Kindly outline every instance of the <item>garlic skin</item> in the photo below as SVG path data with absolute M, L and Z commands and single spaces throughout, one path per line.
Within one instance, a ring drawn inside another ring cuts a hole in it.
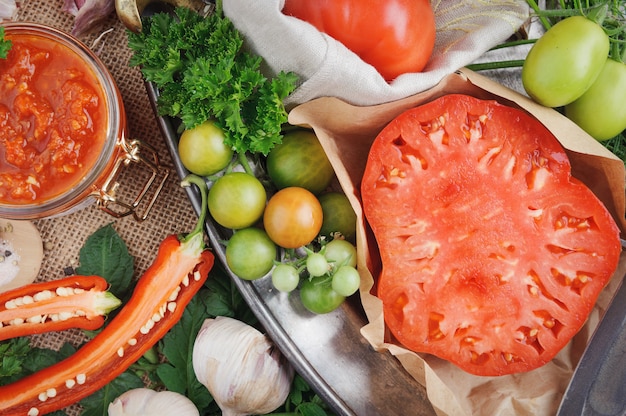
M 146 388 L 137 388 L 126 391 L 109 404 L 108 409 L 108 416 L 169 416 L 173 415 L 182 416 L 199 416 L 199 411 L 192 401 L 183 395 L 172 391 L 157 391 Z
M 74 25 L 71 31 L 71 35 L 81 36 L 89 33 L 100 27 L 110 15 L 115 12 L 115 0 L 64 0 L 64 4 L 62 10 L 74 16 Z
M 238 320 L 228 317 L 220 316 L 214 319 L 210 318 L 205 320 L 196 338 L 193 349 L 192 361 L 195 374 L 199 381 L 206 386 L 225 416 L 238 416 L 270 413 L 283 404 L 288 396 L 295 371 L 280 352 L 266 336 L 254 328 Z
M 11 20 L 15 17 L 17 10 L 17 5 L 15 0 L 0 0 L 0 21 L 7 20 Z

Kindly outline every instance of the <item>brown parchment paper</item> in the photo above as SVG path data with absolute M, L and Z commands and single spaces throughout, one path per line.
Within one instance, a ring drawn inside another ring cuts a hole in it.
M 388 122 L 407 109 L 450 93 L 462 93 L 485 99 L 494 99 L 504 104 L 524 109 L 533 115 L 555 134 L 565 149 L 571 161 L 573 175 L 584 182 L 604 203 L 615 219 L 624 236 L 626 225 L 624 220 L 625 196 L 625 174 L 624 163 L 600 144 L 555 110 L 538 105 L 523 95 L 469 70 L 462 70 L 450 75 L 435 87 L 427 91 L 395 102 L 369 107 L 358 107 L 330 97 L 316 99 L 294 108 L 289 115 L 289 123 L 313 128 L 320 140 L 336 172 L 340 185 L 350 200 L 358 218 L 357 227 L 358 267 L 362 277 L 360 292 L 362 303 L 369 323 L 362 328 L 361 333 L 375 349 L 391 351 L 411 375 L 427 389 L 428 396 L 436 412 L 441 415 L 551 415 L 555 413 L 577 363 L 591 335 L 617 288 L 626 268 L 626 258 L 622 256 L 619 269 L 600 296 L 585 326 L 551 362 L 531 372 L 498 377 L 481 377 L 468 374 L 449 363 L 430 355 L 413 353 L 392 340 L 385 327 L 381 301 L 374 296 L 375 278 L 380 269 L 380 260 L 375 240 L 363 216 L 359 189 L 370 146 L 376 136 Z

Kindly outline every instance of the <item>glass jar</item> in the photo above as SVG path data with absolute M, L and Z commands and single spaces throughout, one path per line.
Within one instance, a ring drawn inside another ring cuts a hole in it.
M 116 217 L 132 215 L 140 222 L 146 218 L 170 172 L 159 165 L 157 152 L 145 143 L 128 139 L 126 116 L 120 92 L 113 78 L 101 60 L 85 45 L 69 34 L 41 24 L 4 22 L 5 38 L 13 43 L 7 59 L 0 63 L 0 217 L 11 219 L 33 219 L 48 218 L 67 214 L 95 203 L 103 210 Z M 148 170 L 148 179 L 132 202 L 124 202 L 115 197 L 121 170 L 131 163 L 139 163 Z M 137 213 L 139 205 L 147 207 L 143 213 Z M 144 198 L 152 198 L 146 205 Z M 69 62 L 69 68 L 61 68 Z

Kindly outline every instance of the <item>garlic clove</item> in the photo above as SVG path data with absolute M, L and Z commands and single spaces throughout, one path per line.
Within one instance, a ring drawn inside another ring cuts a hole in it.
M 137 388 L 126 391 L 109 404 L 108 409 L 108 416 L 169 416 L 173 415 L 182 416 L 199 416 L 199 411 L 192 401 L 183 395 L 172 391 L 157 391 L 146 388 Z
M 192 359 L 195 374 L 199 381 L 206 386 L 223 413 L 229 416 L 270 413 L 284 403 L 289 393 L 294 374 L 293 368 L 269 339 L 256 329 L 236 319 L 221 316 L 214 319 L 206 319 L 195 340 Z
M 44 254 L 44 245 L 40 233 L 34 224 L 29 221 L 0 220 L 0 292 L 4 292 L 33 282 L 39 274 Z

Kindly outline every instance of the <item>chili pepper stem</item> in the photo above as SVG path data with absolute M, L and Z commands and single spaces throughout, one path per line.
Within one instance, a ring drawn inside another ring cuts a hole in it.
M 119 307 L 122 303 L 122 301 L 116 297 L 112 292 L 106 291 L 100 296 L 95 298 L 100 301 L 97 306 L 103 314 L 107 314 Z
M 200 237 L 199 238 L 202 242 L 202 246 L 204 246 L 203 237 L 203 233 L 205 221 L 208 209 L 207 200 L 207 194 L 208 192 L 206 183 L 203 178 L 193 174 L 189 174 L 181 182 L 181 186 L 185 187 L 193 185 L 197 186 L 201 195 L 201 211 L 199 215 L 197 224 L 193 230 L 185 236 L 181 238 L 181 243 L 185 244 L 189 243 L 192 239 Z

